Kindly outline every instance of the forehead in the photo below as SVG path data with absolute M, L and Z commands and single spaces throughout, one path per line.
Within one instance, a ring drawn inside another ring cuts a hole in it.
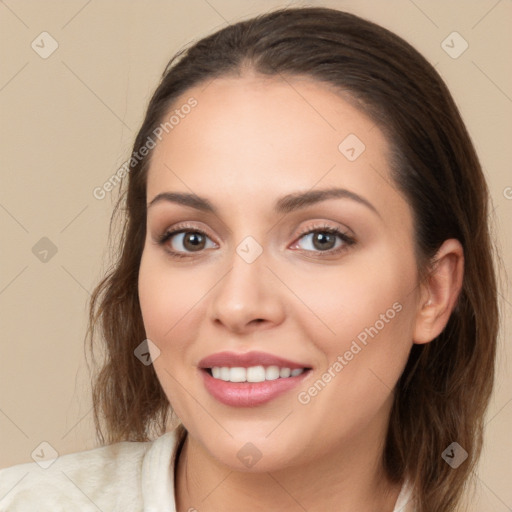
M 193 193 L 213 199 L 222 192 L 220 200 L 237 208 L 248 208 L 247 199 L 257 199 L 260 206 L 265 203 L 269 208 L 275 199 L 292 191 L 335 186 L 346 188 L 370 199 L 374 204 L 393 209 L 389 199 L 404 203 L 391 181 L 387 157 L 389 146 L 383 134 L 371 119 L 334 91 L 332 87 L 308 78 L 263 77 L 255 75 L 233 78 L 220 78 L 186 91 L 174 104 L 164 121 L 174 112 L 181 113 L 179 122 L 166 133 L 153 151 L 147 185 L 148 201 L 160 192 L 173 190 Z M 192 96 L 197 103 L 194 108 L 180 110 Z

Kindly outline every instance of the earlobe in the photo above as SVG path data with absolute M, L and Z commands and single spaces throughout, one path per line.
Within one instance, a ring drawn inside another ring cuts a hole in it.
M 464 270 L 464 255 L 462 246 L 457 239 L 448 239 L 442 245 L 436 254 L 433 267 L 428 279 L 427 284 L 423 285 L 422 293 L 420 294 L 413 337 L 413 342 L 417 344 L 428 343 L 441 334 L 447 324 L 459 296 L 462 287 Z

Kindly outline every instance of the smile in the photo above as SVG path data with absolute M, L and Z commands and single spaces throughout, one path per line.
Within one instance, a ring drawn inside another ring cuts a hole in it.
M 266 381 L 272 381 L 281 378 L 295 377 L 301 374 L 306 370 L 305 368 L 293 369 L 286 367 L 271 366 L 265 367 L 260 365 L 246 368 L 242 367 L 215 367 L 208 369 L 214 378 L 224 381 L 237 383 L 244 382 L 256 383 Z
M 299 385 L 311 372 L 312 368 L 308 365 L 282 358 L 271 354 L 259 352 L 240 353 L 226 352 L 221 352 L 202 359 L 198 364 L 205 388 L 212 397 L 223 404 L 233 407 L 252 407 L 264 404 L 274 399 Z

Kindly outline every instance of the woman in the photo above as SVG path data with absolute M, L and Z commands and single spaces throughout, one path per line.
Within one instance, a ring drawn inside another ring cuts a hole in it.
M 125 223 L 117 265 L 98 286 L 90 305 L 90 340 L 101 329 L 107 358 L 94 384 L 96 426 L 104 447 L 60 457 L 46 470 L 26 464 L 0 471 L 3 510 L 23 510 L 33 505 L 94 510 L 271 510 L 419 512 L 457 510 L 481 449 L 483 418 L 492 388 L 498 320 L 496 285 L 487 220 L 488 192 L 478 158 L 451 95 L 434 68 L 405 41 L 385 29 L 353 15 L 326 8 L 282 9 L 226 27 L 172 58 L 149 105 L 126 168 L 127 186 Z M 171 410 L 179 427 L 168 427 Z

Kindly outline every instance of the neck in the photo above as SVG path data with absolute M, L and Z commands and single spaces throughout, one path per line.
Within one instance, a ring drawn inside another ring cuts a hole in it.
M 236 512 L 243 510 L 254 512 L 287 512 L 336 510 L 342 512 L 392 512 L 402 485 L 391 482 L 386 476 L 382 466 L 383 435 L 378 439 L 370 426 L 356 437 L 306 464 L 291 465 L 269 472 L 241 472 L 233 469 L 212 458 L 197 441 L 187 435 L 176 463 L 175 483 L 177 512 L 188 512 L 194 510 L 205 512 Z M 369 443 L 368 439 L 374 439 L 374 443 Z

